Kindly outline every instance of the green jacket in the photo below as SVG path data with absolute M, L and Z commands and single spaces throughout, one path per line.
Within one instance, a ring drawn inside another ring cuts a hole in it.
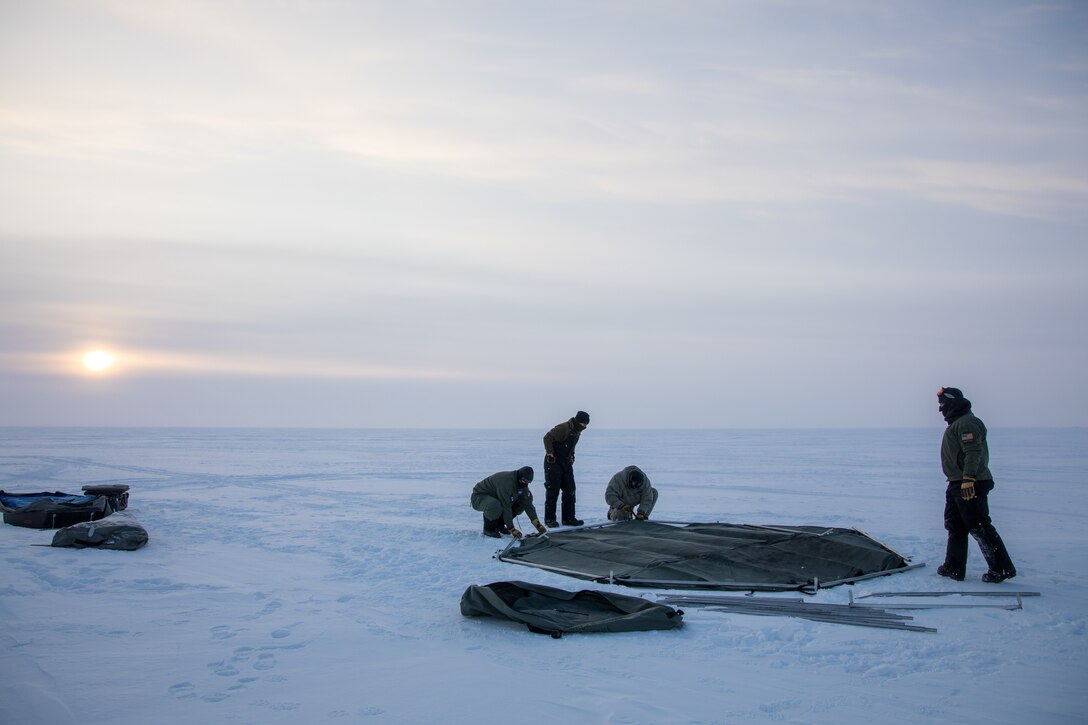
M 517 471 L 503 471 L 495 473 L 479 482 L 473 488 L 472 496 L 487 496 L 497 499 L 502 507 L 504 523 L 509 527 L 513 526 L 514 508 L 518 503 L 532 522 L 537 520 L 538 516 L 532 501 L 532 495 L 528 487 L 519 489 L 517 485 Z
M 573 417 L 567 421 L 556 425 L 545 434 L 543 441 L 546 454 L 555 456 L 556 462 L 562 465 L 570 465 L 573 461 L 575 448 L 580 438 L 581 430 Z
M 618 508 L 624 504 L 638 507 L 637 511 L 646 514 L 653 506 L 654 502 L 650 480 L 640 468 L 634 465 L 630 465 L 613 475 L 606 487 L 605 499 L 611 508 Z M 640 487 L 632 489 L 628 486 L 630 474 L 635 471 L 643 472 L 644 480 Z
M 988 459 L 987 430 L 983 422 L 973 414 L 967 413 L 949 423 L 942 440 L 941 459 L 944 474 L 950 482 L 959 481 L 968 476 L 978 480 L 992 480 L 992 475 L 988 468 Z

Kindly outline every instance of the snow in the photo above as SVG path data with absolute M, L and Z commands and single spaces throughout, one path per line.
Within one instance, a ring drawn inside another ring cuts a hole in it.
M 588 429 L 578 447 L 579 513 L 589 524 L 604 521 L 604 488 L 611 474 L 630 463 L 644 468 L 662 493 L 655 519 L 857 527 L 926 567 L 820 592 L 806 601 L 844 605 L 850 593 L 959 590 L 1038 591 L 1016 611 L 979 607 L 905 612 L 938 633 L 918 633 L 685 608 L 685 627 L 669 632 L 571 635 L 555 641 L 513 623 L 461 617 L 457 603 L 467 585 L 519 579 L 569 589 L 610 588 L 493 559 L 502 542 L 480 536 L 481 516 L 467 505 L 471 486 L 492 472 L 534 465 L 536 502 L 543 505 L 541 430 L 0 429 L 0 489 L 77 491 L 83 483 L 130 485 L 129 512 L 149 530 L 150 544 L 135 552 L 49 548 L 52 532 L 0 526 L 4 578 L 0 588 L 0 723 L 451 723 L 560 721 L 571 723 L 1059 723 L 1086 722 L 1088 507 L 1086 430 L 1002 429 L 990 433 L 991 465 L 997 482 L 990 509 L 1021 575 L 998 586 L 979 582 L 985 566 L 973 542 L 966 583 L 949 582 L 934 573 L 943 556 L 943 483 L 937 455 L 942 427 L 907 430 L 756 430 L 644 431 Z M 615 586 L 615 591 L 655 598 L 657 592 Z M 956 603 L 995 603 L 990 599 L 955 597 Z

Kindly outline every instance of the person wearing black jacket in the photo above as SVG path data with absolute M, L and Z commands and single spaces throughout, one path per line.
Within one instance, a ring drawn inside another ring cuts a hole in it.
M 553 427 L 543 438 L 545 453 L 544 467 L 546 496 L 545 505 L 545 525 L 553 528 L 559 525 L 556 519 L 557 503 L 562 492 L 562 526 L 581 526 L 584 522 L 576 518 L 576 484 L 573 468 L 575 457 L 575 450 L 581 434 L 588 426 L 590 418 L 588 413 L 579 410 L 574 417 Z
M 997 583 L 1016 576 L 1016 570 L 1001 538 L 990 520 L 987 497 L 995 486 L 988 465 L 989 458 L 986 425 L 972 413 L 971 403 L 958 388 L 942 387 L 938 392 L 939 409 L 948 424 L 942 440 L 941 455 L 942 469 L 948 481 L 945 498 L 944 521 L 948 536 L 945 561 L 936 571 L 940 575 L 958 581 L 965 580 L 969 533 L 978 543 L 989 569 L 982 577 L 983 582 Z

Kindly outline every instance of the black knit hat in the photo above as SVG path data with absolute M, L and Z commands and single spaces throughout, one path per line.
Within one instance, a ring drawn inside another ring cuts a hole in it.
M 584 411 L 578 411 L 574 418 L 575 422 L 585 425 L 588 425 L 590 421 L 590 417 L 588 413 Z
M 532 481 L 534 477 L 534 472 L 533 468 L 529 466 L 521 467 L 517 472 L 518 486 L 523 487 L 528 486 Z
M 971 402 L 965 398 L 962 391 L 957 388 L 943 387 L 938 390 L 938 404 L 939 410 L 946 421 L 950 423 L 971 411 Z
M 964 394 L 960 389 L 952 387 L 941 387 L 938 392 L 938 397 L 942 402 L 946 401 L 961 400 L 964 398 Z

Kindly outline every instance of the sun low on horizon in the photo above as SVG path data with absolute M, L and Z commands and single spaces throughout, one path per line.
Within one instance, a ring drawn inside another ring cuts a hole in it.
M 82 364 L 87 372 L 100 374 L 108 372 L 113 368 L 115 361 L 115 356 L 111 353 L 102 349 L 97 349 L 85 353 L 82 357 Z

